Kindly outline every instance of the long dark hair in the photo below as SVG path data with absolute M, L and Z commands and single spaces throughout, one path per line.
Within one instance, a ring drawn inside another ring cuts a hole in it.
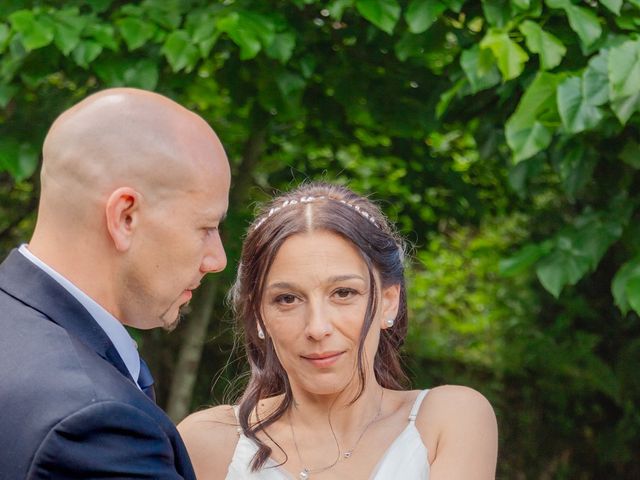
M 250 467 L 255 471 L 262 467 L 271 454 L 271 449 L 258 438 L 257 434 L 282 417 L 294 400 L 287 374 L 280 363 L 272 342 L 258 337 L 257 324 L 266 332 L 261 314 L 261 304 L 265 281 L 278 250 L 286 240 L 293 235 L 318 230 L 328 231 L 340 235 L 357 247 L 368 268 L 371 288 L 363 326 L 359 340 L 357 368 L 360 387 L 354 401 L 362 394 L 366 377 L 363 362 L 364 342 L 376 313 L 377 287 L 374 272 L 378 272 L 382 289 L 392 285 L 400 285 L 399 308 L 393 327 L 382 330 L 374 362 L 375 379 L 384 388 L 402 390 L 408 381 L 401 367 L 399 350 L 405 339 L 407 328 L 406 293 L 404 275 L 404 245 L 378 207 L 371 201 L 342 186 L 325 183 L 308 183 L 275 198 L 261 210 L 250 227 L 244 242 L 236 281 L 231 291 L 231 297 L 237 321 L 243 330 L 245 347 L 250 367 L 250 379 L 239 403 L 239 421 L 245 435 L 256 442 L 258 449 Z M 284 398 L 278 407 L 264 419 L 259 418 L 251 426 L 249 418 L 260 400 L 284 393 Z

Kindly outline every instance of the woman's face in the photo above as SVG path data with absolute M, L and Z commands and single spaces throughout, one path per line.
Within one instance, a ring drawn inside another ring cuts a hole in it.
M 287 239 L 277 253 L 266 280 L 262 303 L 262 314 L 268 337 L 272 341 L 280 361 L 288 376 L 294 392 L 305 391 L 314 394 L 331 394 L 343 391 L 350 381 L 357 382 L 357 357 L 359 336 L 363 325 L 370 289 L 368 269 L 357 248 L 343 237 L 327 231 L 317 231 L 295 235 Z M 386 318 L 395 318 L 398 306 L 399 286 L 392 286 L 380 292 L 377 312 L 366 338 L 363 359 L 368 378 L 373 378 L 373 362 L 378 344 L 380 331 Z

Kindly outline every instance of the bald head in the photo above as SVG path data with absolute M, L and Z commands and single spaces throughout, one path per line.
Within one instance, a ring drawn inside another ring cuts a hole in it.
M 159 196 L 170 193 L 180 186 L 188 188 L 188 180 L 195 170 L 216 168 L 215 162 L 226 163 L 224 151 L 215 133 L 203 119 L 166 97 L 142 90 L 121 88 L 106 90 L 92 95 L 60 115 L 53 124 L 44 142 L 43 155 L 41 207 L 47 208 L 48 204 L 75 210 L 77 214 L 83 214 L 79 209 L 88 208 L 118 186 L 127 185 L 137 189 L 149 196 Z

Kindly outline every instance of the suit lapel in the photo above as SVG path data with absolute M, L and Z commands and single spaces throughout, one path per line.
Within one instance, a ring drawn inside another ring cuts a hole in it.
M 126 367 L 115 347 L 102 329 L 84 307 L 62 286 L 45 272 L 22 255 L 18 250 L 14 249 L 0 266 L 0 289 L 26 305 L 38 311 L 76 337 L 110 363 L 124 375 L 133 381 Z

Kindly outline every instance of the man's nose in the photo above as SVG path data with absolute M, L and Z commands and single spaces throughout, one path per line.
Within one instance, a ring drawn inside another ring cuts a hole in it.
M 200 269 L 202 273 L 213 273 L 221 271 L 226 267 L 227 259 L 221 240 L 220 235 L 216 234 L 212 240 L 210 245 L 207 246 L 207 249 L 202 259 L 201 265 Z

